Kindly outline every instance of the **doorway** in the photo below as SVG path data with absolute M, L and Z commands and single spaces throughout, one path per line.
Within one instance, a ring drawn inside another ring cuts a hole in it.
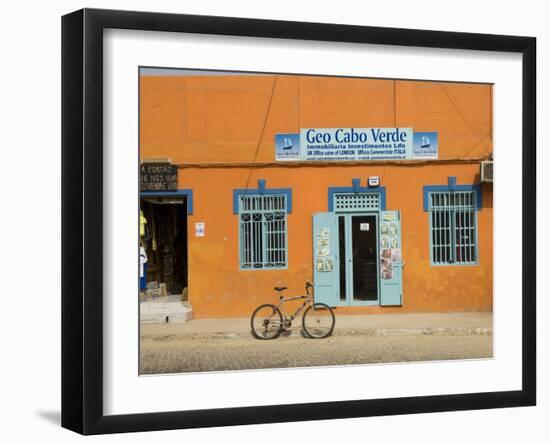
M 355 213 L 351 214 L 338 214 L 339 265 L 340 269 L 339 275 L 340 299 L 340 305 L 371 305 L 379 303 L 379 265 L 378 224 L 378 213 Z
M 146 264 L 140 272 L 143 276 L 142 290 L 152 297 L 160 295 L 178 295 L 184 298 L 187 292 L 188 278 L 187 197 L 141 197 L 140 199 L 140 245 L 144 250 L 146 258 Z

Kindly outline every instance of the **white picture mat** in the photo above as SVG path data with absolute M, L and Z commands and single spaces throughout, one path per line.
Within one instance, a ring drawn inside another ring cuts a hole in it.
M 522 198 L 521 191 L 521 56 L 515 54 L 279 40 L 120 30 L 107 30 L 104 35 L 104 329 L 104 414 L 120 414 L 259 405 L 512 390 L 521 389 L 521 216 L 515 211 L 514 234 L 516 241 L 510 242 L 510 224 L 502 221 L 511 204 L 520 211 Z M 138 236 L 138 66 L 147 66 L 339 75 L 494 83 L 494 150 L 496 162 L 494 192 L 494 359 L 439 362 L 384 364 L 320 368 L 265 370 L 148 376 L 138 376 L 138 269 L 136 240 Z

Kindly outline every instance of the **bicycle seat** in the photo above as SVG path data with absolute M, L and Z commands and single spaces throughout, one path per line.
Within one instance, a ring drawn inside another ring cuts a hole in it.
M 274 287 L 274 290 L 280 292 L 289 288 L 285 287 Z

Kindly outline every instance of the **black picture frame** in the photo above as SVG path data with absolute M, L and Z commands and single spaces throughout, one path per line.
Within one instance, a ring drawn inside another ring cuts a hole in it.
M 62 426 L 83 434 L 94 434 L 328 419 L 525 406 L 536 405 L 536 102 L 536 38 L 526 37 L 431 31 L 207 16 L 83 9 L 64 16 L 62 20 Z M 518 53 L 522 55 L 522 194 L 523 198 L 522 215 L 522 389 L 517 391 L 491 392 L 382 399 L 182 411 L 106 416 L 103 411 L 102 256 L 103 134 L 103 31 L 109 28 L 320 41 L 361 43 L 431 48 L 443 48 Z

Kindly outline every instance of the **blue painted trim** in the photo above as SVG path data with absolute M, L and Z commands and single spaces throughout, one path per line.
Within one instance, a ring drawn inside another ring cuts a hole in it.
M 176 191 L 161 191 L 157 192 L 153 191 L 144 192 L 140 192 L 140 197 L 186 197 L 187 207 L 187 214 L 192 216 L 193 212 L 193 189 L 179 189 Z
M 266 184 L 265 186 L 266 180 L 264 179 L 260 179 L 256 182 L 258 182 L 258 191 L 260 195 L 264 195 L 265 193 Z
M 286 210 L 287 214 L 292 213 L 292 188 L 266 188 L 266 180 L 262 179 L 258 179 L 258 188 L 242 189 L 233 189 L 233 213 L 238 215 L 239 211 L 239 200 L 240 196 L 245 195 L 281 195 L 281 194 L 286 196 Z
M 456 185 L 456 177 L 449 177 L 447 185 L 433 185 L 423 187 L 423 209 L 426 213 L 429 209 L 429 192 L 442 192 L 465 191 L 472 191 L 476 193 L 476 204 L 477 210 L 482 210 L 482 193 L 480 184 L 464 185 Z
M 448 186 L 451 191 L 455 191 L 456 189 L 456 177 L 454 176 L 449 176 L 448 179 Z
M 367 187 L 369 186 L 362 187 L 358 184 L 360 183 L 359 179 L 352 179 L 352 187 L 328 187 L 328 211 L 333 213 L 334 209 L 334 194 L 341 193 L 378 193 L 380 200 L 380 210 L 386 210 L 386 188 L 382 186 L 374 187 Z
M 464 191 L 475 192 L 476 209 L 479 211 L 482 207 L 482 197 L 481 186 L 480 184 L 470 185 L 456 185 L 456 177 L 449 176 L 447 185 L 427 186 L 423 186 L 423 204 L 425 213 L 429 211 L 429 196 L 430 192 L 445 192 Z M 478 236 L 478 221 L 477 212 L 476 210 L 474 223 L 475 235 L 475 242 L 474 247 L 475 261 L 470 263 L 456 263 L 452 262 L 442 263 L 434 263 L 433 255 L 432 234 L 432 219 L 430 215 L 429 220 L 429 230 L 430 266 L 477 266 L 479 263 Z M 451 244 L 451 249 L 454 249 L 454 243 Z M 450 239 L 454 239 L 452 235 Z

